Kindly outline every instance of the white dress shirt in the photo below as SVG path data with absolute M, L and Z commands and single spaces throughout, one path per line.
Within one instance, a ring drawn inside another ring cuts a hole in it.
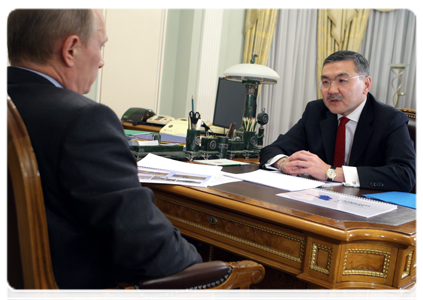
M 356 187 L 360 187 L 360 184 L 357 169 L 356 167 L 348 166 L 350 158 L 350 153 L 357 125 L 359 119 L 367 99 L 365 99 L 353 112 L 346 116 L 350 121 L 346 123 L 346 136 L 345 157 L 345 161 L 343 167 L 342 165 L 345 180 L 346 181 L 342 183 L 346 186 Z M 269 160 L 265 165 L 265 167 L 271 169 L 275 169 L 272 165 L 281 158 L 287 156 L 287 155 L 280 154 Z M 344 117 L 338 113 L 338 124 L 341 117 Z

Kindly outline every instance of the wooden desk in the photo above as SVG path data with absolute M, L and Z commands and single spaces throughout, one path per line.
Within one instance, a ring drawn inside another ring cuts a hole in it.
M 185 235 L 195 239 L 243 256 L 294 276 L 317 287 L 334 289 L 353 288 L 410 288 L 416 283 L 416 230 L 415 211 L 407 209 L 389 213 L 381 219 L 398 218 L 404 214 L 408 214 L 408 220 L 399 224 L 384 224 L 376 217 L 368 219 L 295 201 L 275 196 L 280 190 L 245 182 L 239 182 L 207 188 L 197 188 L 168 185 L 148 184 L 155 192 L 157 205 L 180 231 Z M 336 191 L 357 195 L 376 191 L 341 187 L 330 188 Z M 258 166 L 246 166 L 244 167 L 231 167 L 226 170 L 249 171 Z

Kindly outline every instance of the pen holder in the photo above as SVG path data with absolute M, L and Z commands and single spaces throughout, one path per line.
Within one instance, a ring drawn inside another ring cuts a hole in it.
M 201 139 L 201 150 L 206 151 L 217 151 L 217 138 L 213 138 L 203 137 Z
M 219 153 L 219 157 L 222 159 L 227 157 L 228 144 L 229 138 L 225 136 L 221 136 L 217 137 L 217 146 Z
M 186 140 L 186 151 L 197 152 L 199 151 L 200 141 L 200 130 L 192 130 L 188 129 L 187 131 Z
M 249 151 L 254 150 L 255 145 L 257 144 L 256 139 L 256 135 L 255 131 L 244 131 L 243 136 L 244 146 L 244 150 L 248 150 Z

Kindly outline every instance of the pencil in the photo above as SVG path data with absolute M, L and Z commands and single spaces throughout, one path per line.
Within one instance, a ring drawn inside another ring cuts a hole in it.
M 192 98 L 192 112 L 194 112 L 194 104 L 193 95 Z

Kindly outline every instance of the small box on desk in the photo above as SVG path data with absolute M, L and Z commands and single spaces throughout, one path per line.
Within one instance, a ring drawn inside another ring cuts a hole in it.
M 229 140 L 228 143 L 228 151 L 242 151 L 244 148 L 244 141 L 240 140 Z
M 203 137 L 202 136 L 201 143 L 201 150 L 206 151 L 217 151 L 217 138 Z

